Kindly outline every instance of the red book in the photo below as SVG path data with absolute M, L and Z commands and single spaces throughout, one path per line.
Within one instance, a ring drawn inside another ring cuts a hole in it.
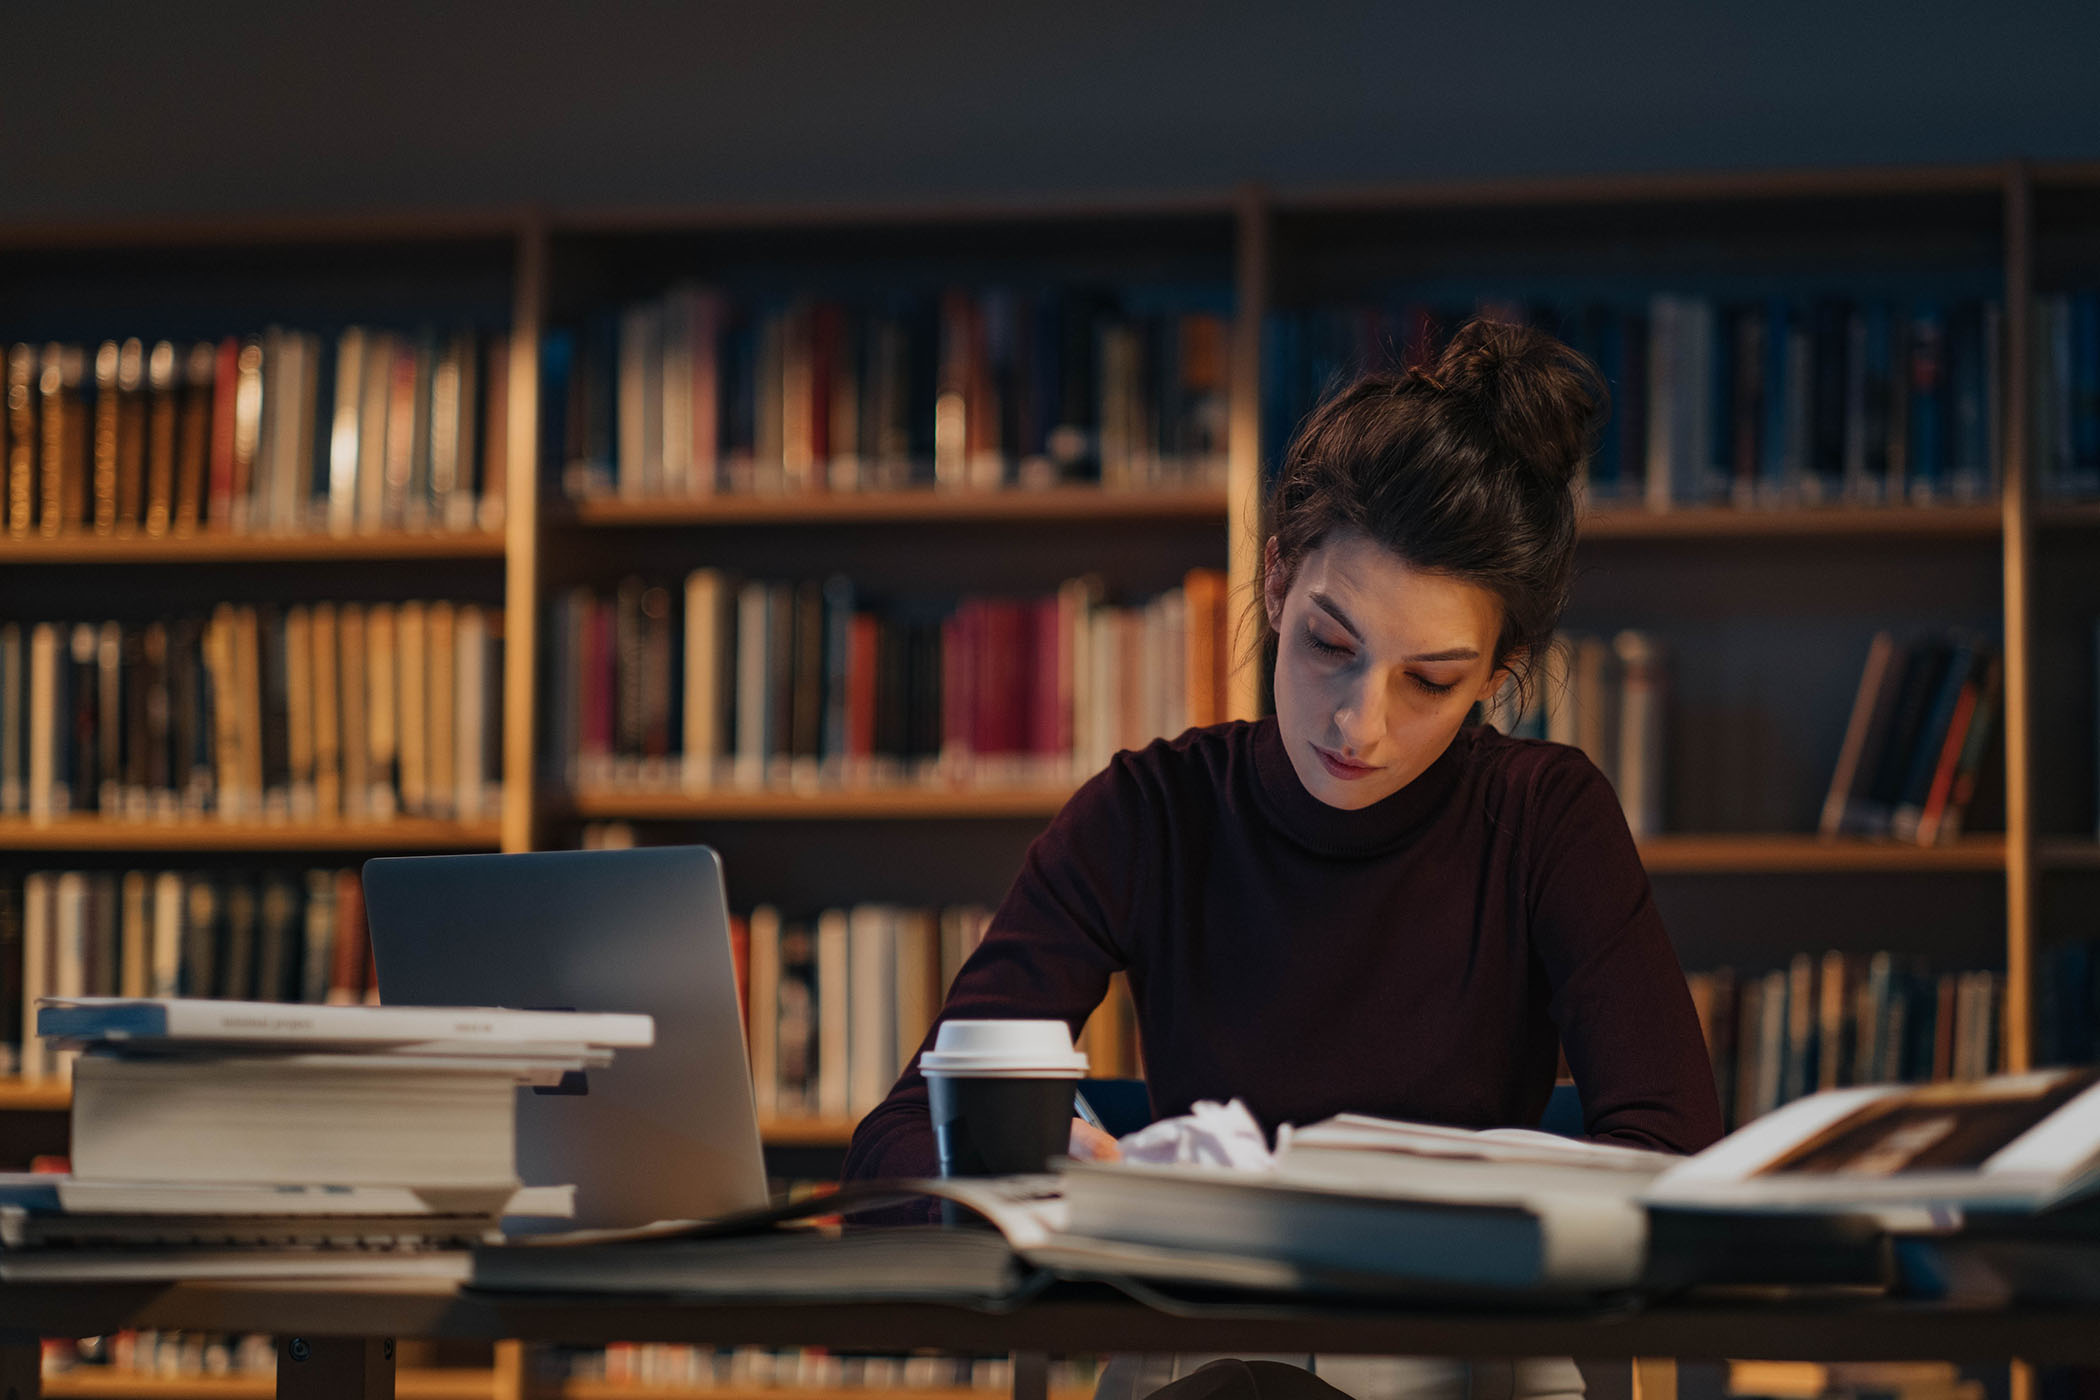
M 234 468 L 236 403 L 240 343 L 237 337 L 228 336 L 219 343 L 213 382 L 207 515 L 209 524 L 222 527 L 230 524 Z
M 1032 607 L 1030 671 L 1034 698 L 1031 705 L 1028 749 L 1035 757 L 1049 759 L 1070 750 L 1069 690 L 1070 674 L 1065 642 L 1070 632 L 1065 625 L 1065 611 L 1061 596 L 1038 600 Z
M 1024 731 L 1027 694 L 1018 673 L 1020 647 L 1018 606 L 1009 600 L 987 600 L 979 610 L 980 626 L 973 740 L 976 752 L 1009 755 L 1017 751 L 1017 736 Z
M 817 485 L 829 484 L 828 464 L 833 450 L 830 439 L 832 394 L 843 337 L 843 311 L 837 304 L 826 303 L 815 306 L 811 314 L 809 433 L 812 456 L 817 465 L 813 475 Z
M 865 759 L 873 756 L 875 745 L 878 680 L 879 620 L 872 614 L 856 613 L 849 622 L 846 673 L 847 706 L 846 755 L 851 759 Z
M 336 879 L 336 928 L 327 995 L 329 1004 L 354 1004 L 363 1000 L 371 959 L 369 935 L 360 879 L 357 871 L 347 869 L 338 872 Z
M 1980 675 L 1972 673 L 1959 692 L 1916 828 L 1915 839 L 1919 845 L 1931 845 L 1935 843 L 1969 727 L 1973 720 L 1981 686 Z
M 748 1040 L 749 1014 L 749 958 L 750 944 L 748 923 L 743 915 L 731 914 L 729 928 L 740 1020 Z

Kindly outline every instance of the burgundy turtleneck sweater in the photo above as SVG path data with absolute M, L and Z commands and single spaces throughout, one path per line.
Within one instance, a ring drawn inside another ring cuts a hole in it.
M 1063 1018 L 1078 1032 L 1118 969 L 1129 972 L 1154 1116 L 1182 1115 L 1196 1099 L 1242 1099 L 1264 1127 L 1310 1123 L 1344 1111 L 1463 1126 L 1535 1125 L 1548 1101 L 1563 1046 L 1594 1137 L 1687 1153 L 1721 1136 L 1715 1085 L 1692 1004 L 1613 789 L 1580 750 L 1468 726 L 1414 783 L 1364 810 L 1344 811 L 1319 802 L 1297 779 L 1273 718 L 1197 729 L 1118 756 L 1074 796 L 1027 853 L 1021 873 L 950 990 L 941 1018 Z M 845 1168 L 846 1177 L 935 1175 L 938 1165 L 917 1057 L 888 1096 L 857 1128 Z

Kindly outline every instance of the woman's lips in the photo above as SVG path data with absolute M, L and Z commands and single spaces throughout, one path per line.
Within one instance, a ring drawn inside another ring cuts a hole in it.
M 1365 778 L 1378 771 L 1375 767 L 1351 762 L 1314 744 L 1313 749 L 1329 773 L 1339 779 L 1347 781 Z

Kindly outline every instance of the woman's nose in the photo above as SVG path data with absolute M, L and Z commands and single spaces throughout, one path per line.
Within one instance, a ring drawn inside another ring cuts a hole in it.
M 1383 683 L 1368 679 L 1347 696 L 1335 714 L 1335 722 L 1343 743 L 1345 757 L 1357 757 L 1374 745 L 1384 731 L 1386 700 Z

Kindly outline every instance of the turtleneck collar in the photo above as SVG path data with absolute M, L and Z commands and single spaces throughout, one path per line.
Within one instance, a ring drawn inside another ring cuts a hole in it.
M 1347 810 L 1325 804 L 1307 790 L 1290 761 L 1275 716 L 1266 716 L 1253 725 L 1254 788 L 1264 816 L 1286 837 L 1316 854 L 1344 857 L 1368 856 L 1396 847 L 1409 838 L 1445 804 L 1455 790 L 1471 740 L 1471 732 L 1462 728 L 1449 746 L 1416 779 L 1398 791 L 1363 809 Z

